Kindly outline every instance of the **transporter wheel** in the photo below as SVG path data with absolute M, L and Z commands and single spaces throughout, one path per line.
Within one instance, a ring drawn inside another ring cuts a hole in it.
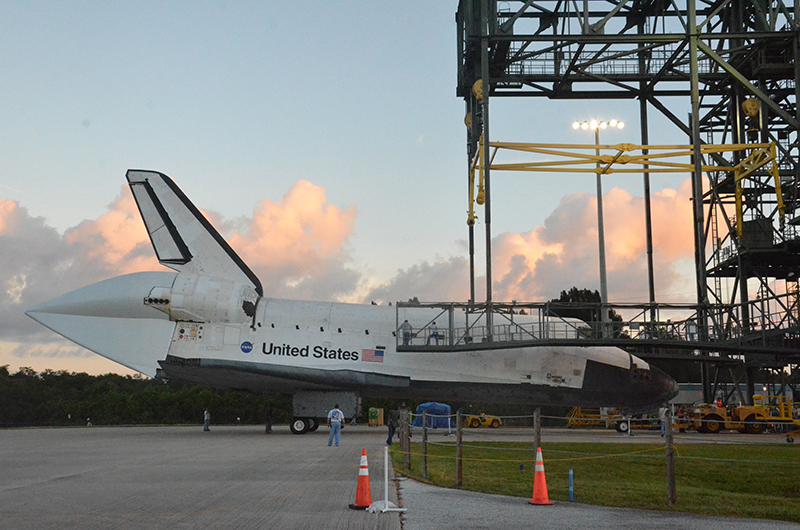
M 470 423 L 470 427 L 475 428 L 481 427 L 480 426 L 480 422 L 477 418 L 473 418 Z
M 787 443 L 792 443 L 794 442 L 794 438 L 790 435 L 787 435 L 786 438 Z
M 501 425 L 500 424 L 499 420 L 495 419 L 491 422 L 490 426 L 493 428 L 497 428 Z
M 316 431 L 319 427 L 319 423 L 318 419 L 314 418 L 310 418 L 312 419 L 307 419 L 307 422 L 310 422 L 310 425 L 308 429 L 308 432 L 312 432 Z
M 627 433 L 629 429 L 629 425 L 627 421 L 617 421 L 615 425 L 615 428 L 617 432 L 622 433 Z
M 704 418 L 705 426 L 705 431 L 709 433 L 717 433 L 721 431 L 723 426 L 723 419 L 718 415 L 714 414 L 710 414 Z
M 745 429 L 747 433 L 752 434 L 761 434 L 765 429 L 765 424 L 758 419 L 755 414 L 750 414 L 745 420 Z
M 290 429 L 293 434 L 304 434 L 308 431 L 310 427 L 310 423 L 307 423 L 306 419 L 302 418 L 294 418 L 290 424 Z

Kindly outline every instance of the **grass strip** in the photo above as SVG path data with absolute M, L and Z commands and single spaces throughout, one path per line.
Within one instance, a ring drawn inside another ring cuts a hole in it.
M 585 504 L 694 513 L 718 516 L 767 519 L 800 522 L 800 445 L 716 444 L 684 444 L 676 446 L 676 473 L 677 505 L 670 510 L 667 503 L 665 447 L 661 444 L 569 443 L 542 444 L 549 497 L 555 501 L 568 502 L 568 469 L 573 468 L 575 501 Z M 510 442 L 482 442 L 463 444 L 463 490 L 530 498 L 532 494 L 535 456 L 530 443 Z M 422 445 L 414 442 L 411 448 L 412 469 L 408 470 L 396 443 L 392 453 L 396 473 L 424 482 L 454 489 L 456 482 L 455 443 L 428 445 L 428 480 L 422 478 Z

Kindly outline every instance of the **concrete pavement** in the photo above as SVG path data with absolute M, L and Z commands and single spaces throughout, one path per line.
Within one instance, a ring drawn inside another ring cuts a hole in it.
M 592 506 L 575 503 L 556 503 L 550 506 L 534 506 L 529 504 L 527 499 L 438 488 L 406 479 L 400 479 L 400 489 L 402 501 L 408 512 L 404 517 L 403 530 L 434 530 L 493 529 L 514 530 L 535 528 L 541 530 L 695 530 L 798 530 L 800 525 L 786 522 L 714 517 L 679 513 Z
M 347 508 L 355 499 L 361 448 L 368 449 L 372 501 L 383 500 L 383 453 L 386 429 L 346 426 L 340 447 L 328 447 L 326 429 L 296 437 L 284 426 L 275 427 L 275 433 L 266 437 L 261 426 L 211 426 L 211 432 L 203 433 L 201 425 L 189 427 L 109 427 L 0 430 L 0 529 L 107 529 L 216 528 L 434 530 L 462 530 L 468 528 L 648 529 L 759 530 L 800 529 L 800 524 L 724 518 L 558 503 L 553 506 L 531 506 L 523 499 L 445 489 L 400 479 L 400 504 L 409 510 L 405 513 L 369 514 Z M 504 429 L 467 432 L 467 439 L 505 439 L 524 442 L 532 435 L 529 429 Z M 612 439 L 628 439 L 611 431 L 569 432 L 570 441 Z M 643 434 L 630 441 L 655 441 L 659 434 Z M 398 504 L 396 490 L 392 482 L 389 498 Z M 556 430 L 544 434 L 550 442 L 560 434 Z
M 110 427 L 0 430 L 0 529 L 111 529 L 200 528 L 371 529 L 400 530 L 399 514 L 369 514 L 347 508 L 355 499 L 359 462 L 363 447 L 368 452 L 373 500 L 382 500 L 383 454 L 386 429 L 345 428 L 340 447 L 328 447 L 326 429 L 302 436 L 291 435 L 287 427 L 277 427 L 272 435 L 264 435 L 262 427 L 212 427 L 210 432 L 203 432 L 201 427 Z M 389 499 L 397 503 L 395 488 Z

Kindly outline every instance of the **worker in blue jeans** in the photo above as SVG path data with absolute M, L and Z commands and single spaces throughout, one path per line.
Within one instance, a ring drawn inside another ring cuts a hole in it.
M 328 413 L 327 420 L 330 430 L 328 446 L 331 446 L 334 441 L 338 448 L 340 440 L 341 426 L 344 421 L 344 417 L 343 413 L 339 408 L 338 404 L 335 404 L 334 408 Z

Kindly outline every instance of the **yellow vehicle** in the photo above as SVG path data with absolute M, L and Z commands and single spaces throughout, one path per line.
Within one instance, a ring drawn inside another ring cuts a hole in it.
M 502 425 L 502 420 L 498 417 L 482 413 L 479 415 L 467 415 L 463 421 L 464 426 L 475 428 L 482 427 L 487 427 L 496 428 Z
M 758 405 L 735 407 L 727 407 L 710 404 L 703 404 L 694 409 L 692 416 L 692 425 L 699 433 L 717 433 L 723 430 L 737 430 L 743 433 L 760 434 L 768 427 L 767 419 L 769 412 L 763 405 Z
M 773 407 L 769 406 L 764 396 L 754 395 L 753 400 L 754 404 L 735 407 L 731 406 L 725 407 L 714 405 L 701 405 L 695 409 L 692 415 L 692 426 L 700 433 L 716 433 L 722 430 L 737 430 L 742 433 L 759 434 L 768 428 L 774 425 L 800 426 L 800 420 L 792 418 L 793 403 L 786 396 L 779 396 L 775 398 L 777 405 Z
M 777 427 L 779 427 L 786 432 L 786 441 L 790 443 L 794 442 L 794 437 L 800 435 L 800 410 L 799 403 L 793 402 L 786 396 L 777 396 L 773 398 L 774 405 L 770 406 L 766 403 L 764 396 L 758 395 L 753 396 L 754 403 L 764 406 L 769 412 L 769 420 Z
M 660 425 L 660 421 L 657 414 L 644 414 L 632 416 L 623 416 L 621 412 L 614 408 L 600 409 L 590 409 L 575 407 L 567 414 L 567 427 L 601 426 L 610 427 L 614 427 L 619 433 L 626 433 L 629 428 L 646 429 L 657 429 Z

